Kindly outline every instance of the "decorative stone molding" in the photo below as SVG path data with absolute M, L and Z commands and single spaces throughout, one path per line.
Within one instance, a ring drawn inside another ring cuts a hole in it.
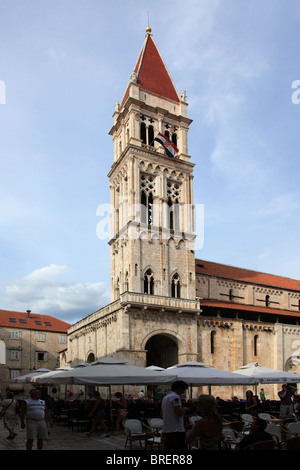
M 256 324 L 245 324 L 244 322 L 243 327 L 243 329 L 246 330 L 259 331 L 269 333 L 276 333 L 275 326 Z
M 209 326 L 207 327 L 217 328 L 215 327 L 233 330 L 234 328 L 234 323 L 229 321 L 218 319 L 220 320 L 214 320 L 204 319 L 202 320 L 198 320 L 198 325 L 200 326 L 202 322 L 203 327 L 204 326 Z

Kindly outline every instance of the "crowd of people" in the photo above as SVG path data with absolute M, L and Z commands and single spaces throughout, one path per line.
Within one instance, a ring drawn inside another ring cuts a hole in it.
M 175 381 L 169 391 L 158 389 L 154 396 L 152 412 L 154 416 L 161 416 L 163 420 L 164 449 L 169 452 L 185 452 L 192 443 L 196 441 L 199 450 L 207 449 L 216 450 L 221 448 L 223 439 L 222 432 L 224 424 L 222 413 L 222 400 L 211 395 L 202 395 L 194 402 L 186 401 L 182 396 L 188 390 L 188 385 L 183 381 Z M 55 411 L 52 399 L 41 390 L 35 388 L 30 391 L 29 398 L 24 400 L 17 400 L 13 392 L 8 392 L 6 398 L 0 402 L 0 416 L 8 433 L 7 439 L 14 439 L 17 435 L 18 425 L 27 430 L 26 450 L 31 450 L 35 439 L 37 443 L 37 448 L 41 450 L 49 432 L 49 426 L 53 427 L 53 415 Z M 114 423 L 107 424 L 108 418 L 107 400 L 103 399 L 98 391 L 94 392 L 92 401 L 87 416 L 90 421 L 90 429 L 84 434 L 90 436 L 99 426 L 106 437 L 110 436 L 109 428 L 114 427 L 113 435 L 117 435 L 126 419 L 136 417 L 132 415 L 132 410 L 136 409 L 137 401 L 145 404 L 146 415 L 150 410 L 147 406 L 147 401 L 144 390 L 140 390 L 136 400 L 131 395 L 125 396 L 119 392 L 115 394 L 113 402 L 114 412 Z M 253 420 L 249 435 L 245 436 L 235 448 L 242 449 L 256 440 L 270 439 L 270 434 L 265 432 L 266 422 L 258 418 L 259 405 L 266 401 L 264 389 L 261 389 L 259 397 L 248 390 L 243 401 L 244 412 L 253 415 Z M 288 384 L 283 384 L 278 396 L 280 403 L 280 418 L 284 419 L 295 413 L 298 405 L 297 389 L 293 386 Z M 192 426 L 187 426 L 187 417 L 194 414 L 202 417 Z M 241 400 L 234 396 L 231 402 L 232 406 L 240 404 Z

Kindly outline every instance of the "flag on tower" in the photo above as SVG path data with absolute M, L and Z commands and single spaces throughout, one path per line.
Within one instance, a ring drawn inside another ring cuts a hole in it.
M 160 133 L 159 133 L 155 139 L 154 140 L 159 142 L 164 148 L 168 157 L 170 158 L 174 158 L 179 151 L 178 149 L 173 142 L 172 142 L 164 135 Z

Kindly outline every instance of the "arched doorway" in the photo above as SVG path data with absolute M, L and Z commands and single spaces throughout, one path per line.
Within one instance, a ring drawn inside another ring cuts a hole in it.
M 146 365 L 148 366 L 153 365 L 165 368 L 169 367 L 178 363 L 178 345 L 173 339 L 168 336 L 164 335 L 153 335 L 147 342 L 145 348 L 147 350 Z
M 91 363 L 95 361 L 95 357 L 94 353 L 89 353 L 87 360 L 87 363 Z

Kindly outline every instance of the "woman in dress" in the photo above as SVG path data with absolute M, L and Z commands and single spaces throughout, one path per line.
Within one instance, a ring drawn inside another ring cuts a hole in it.
M 9 432 L 7 439 L 14 439 L 17 434 L 15 431 L 20 423 L 19 417 L 18 415 L 19 405 L 12 392 L 7 392 L 7 398 L 1 402 L 2 410 L 1 408 L 0 416 L 3 417 L 4 426 Z

